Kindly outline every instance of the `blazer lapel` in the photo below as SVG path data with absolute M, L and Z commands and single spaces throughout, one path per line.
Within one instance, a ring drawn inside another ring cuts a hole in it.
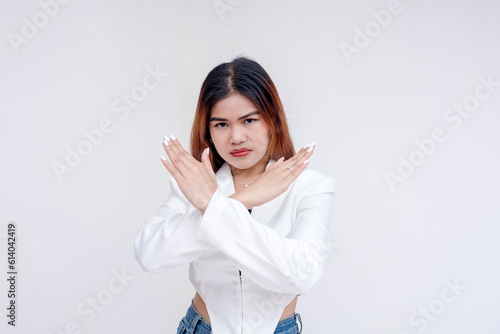
M 286 191 L 277 197 L 270 201 L 259 206 L 253 207 L 251 215 L 254 219 L 264 224 L 268 223 L 269 221 L 274 215 L 281 206 L 284 200 L 290 191 L 291 185 Z M 233 179 L 230 167 L 226 161 L 219 169 L 216 174 L 217 181 L 219 188 L 225 196 L 229 197 L 231 195 L 235 193 Z M 272 164 L 277 161 L 270 159 L 266 167 L 266 170 Z

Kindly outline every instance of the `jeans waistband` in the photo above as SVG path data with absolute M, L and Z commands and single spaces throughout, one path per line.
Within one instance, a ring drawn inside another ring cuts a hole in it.
M 188 308 L 185 318 L 186 316 L 186 320 L 194 330 L 196 326 L 200 327 L 209 334 L 211 331 L 211 327 L 210 325 L 201 315 L 194 307 L 193 302 L 191 302 L 191 306 Z
M 202 333 L 211 333 L 211 326 L 195 308 L 192 301 L 191 305 L 188 309 L 185 318 L 189 325 L 193 331 L 196 329 L 201 330 Z M 276 328 L 275 333 L 279 333 L 294 326 L 299 326 L 299 333 L 302 333 L 302 324 L 301 317 L 299 313 L 294 313 L 293 315 L 287 318 L 283 319 L 279 321 Z
M 299 333 L 303 332 L 302 331 L 302 323 L 301 318 L 299 313 L 294 313 L 293 315 L 287 318 L 283 319 L 279 321 L 275 331 L 275 333 L 279 333 L 279 332 L 287 329 L 292 327 L 296 325 L 299 326 Z

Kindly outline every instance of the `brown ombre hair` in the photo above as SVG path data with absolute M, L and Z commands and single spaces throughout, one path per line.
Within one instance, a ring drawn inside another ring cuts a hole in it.
M 238 57 L 228 63 L 224 63 L 217 66 L 210 72 L 203 83 L 201 88 L 191 133 L 190 144 L 191 153 L 196 160 L 201 161 L 201 154 L 206 147 L 210 146 L 210 160 L 215 173 L 225 162 L 216 150 L 214 145 L 210 141 L 209 123 L 212 107 L 220 100 L 235 94 L 239 94 L 249 99 L 258 109 L 263 119 L 268 126 L 270 134 L 269 143 L 266 153 L 266 160 L 272 159 L 277 160 L 282 157 L 288 159 L 296 153 L 289 133 L 287 121 L 282 104 L 276 88 L 268 73 L 256 62 L 245 57 Z

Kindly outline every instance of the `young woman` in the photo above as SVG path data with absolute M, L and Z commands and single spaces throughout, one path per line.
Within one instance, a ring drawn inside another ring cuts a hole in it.
M 162 272 L 179 265 L 189 263 L 189 278 L 196 291 L 186 315 L 179 323 L 177 333 L 213 333 L 217 334 L 254 333 L 301 333 L 302 325 L 300 316 L 295 310 L 298 296 L 307 292 L 322 276 L 323 262 L 329 251 L 327 241 L 333 197 L 335 192 L 335 179 L 311 168 L 307 168 L 309 159 L 314 152 L 314 143 L 295 152 L 280 98 L 270 76 L 257 62 L 239 56 L 231 62 L 219 65 L 210 72 L 202 85 L 191 134 L 191 154 L 187 152 L 173 135 L 164 139 L 163 145 L 169 159 L 162 157 L 162 162 L 170 174 L 171 194 L 155 215 L 147 220 L 137 236 L 135 243 L 136 258 L 144 270 L 155 273 Z

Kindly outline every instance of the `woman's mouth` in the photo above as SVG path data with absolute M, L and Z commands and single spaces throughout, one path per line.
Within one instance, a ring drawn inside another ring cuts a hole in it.
M 250 150 L 246 149 L 241 149 L 239 150 L 233 150 L 230 154 L 235 157 L 243 157 L 249 154 L 250 152 Z

